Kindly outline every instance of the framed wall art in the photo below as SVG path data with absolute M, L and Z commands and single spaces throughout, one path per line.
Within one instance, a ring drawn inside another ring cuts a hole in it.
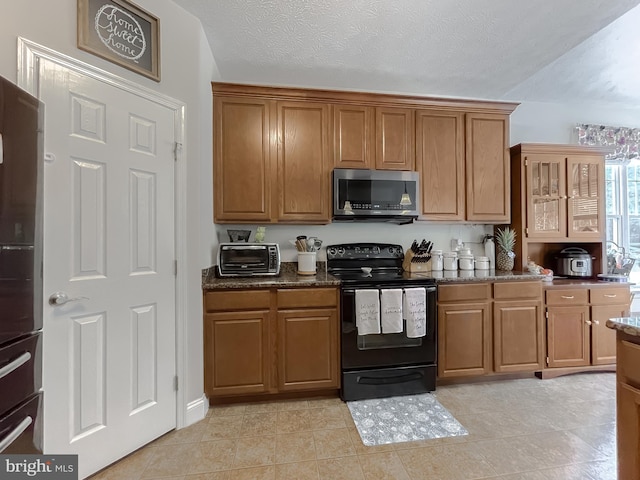
M 78 48 L 103 58 L 159 82 L 160 78 L 160 52 L 159 19 L 127 0 L 78 0 L 77 7 L 77 40 Z

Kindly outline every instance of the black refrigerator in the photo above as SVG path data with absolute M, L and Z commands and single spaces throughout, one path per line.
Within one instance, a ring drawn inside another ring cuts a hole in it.
M 43 302 L 42 279 L 43 217 L 43 132 L 44 106 L 40 101 L 0 76 L 0 454 L 25 454 L 42 453 L 42 340 Z

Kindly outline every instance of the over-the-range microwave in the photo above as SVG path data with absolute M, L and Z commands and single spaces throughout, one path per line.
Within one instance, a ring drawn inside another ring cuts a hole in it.
M 220 243 L 218 247 L 216 274 L 221 277 L 241 277 L 264 276 L 277 276 L 280 272 L 280 252 L 278 243 L 232 243 Z
M 413 171 L 398 171 L 355 169 L 333 169 L 333 221 L 374 221 L 400 223 L 411 223 L 418 215 L 418 202 L 420 193 L 418 173 Z

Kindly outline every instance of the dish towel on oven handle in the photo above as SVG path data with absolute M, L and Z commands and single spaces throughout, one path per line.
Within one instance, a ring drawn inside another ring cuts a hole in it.
M 404 288 L 403 308 L 404 316 L 407 326 L 407 337 L 412 338 L 418 338 L 426 335 L 426 292 L 425 288 Z
M 380 334 L 380 308 L 379 291 L 376 289 L 365 289 L 361 290 L 355 289 L 355 312 L 358 335 Z
M 400 333 L 404 331 L 402 304 L 402 289 L 380 289 L 380 296 L 381 324 L 383 334 L 392 333 Z

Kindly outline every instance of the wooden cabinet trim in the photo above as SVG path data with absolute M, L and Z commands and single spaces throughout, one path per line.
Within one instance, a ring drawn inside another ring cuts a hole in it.
M 457 99 L 422 96 L 380 94 L 368 92 L 349 92 L 345 91 L 278 87 L 246 85 L 218 82 L 211 82 L 213 96 L 223 96 L 228 95 L 241 97 L 246 96 L 254 98 L 279 99 L 297 101 L 350 104 L 369 106 L 400 107 L 407 108 L 416 107 L 435 107 L 442 110 L 463 110 L 471 112 L 480 112 L 510 114 L 520 103 L 514 102 Z

